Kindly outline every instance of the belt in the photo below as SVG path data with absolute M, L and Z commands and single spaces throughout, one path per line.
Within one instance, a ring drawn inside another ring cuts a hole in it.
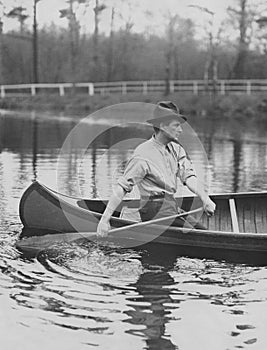
M 155 194 L 154 194 L 148 197 L 141 197 L 141 200 L 146 202 L 149 201 L 159 201 L 164 199 L 169 200 L 174 200 L 174 196 L 167 193 L 161 192 L 163 193 Z

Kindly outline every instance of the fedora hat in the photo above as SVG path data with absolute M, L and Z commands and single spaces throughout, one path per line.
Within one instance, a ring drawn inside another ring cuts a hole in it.
M 153 112 L 153 118 L 148 120 L 146 122 L 155 126 L 159 126 L 161 122 L 167 122 L 171 120 L 175 119 L 180 121 L 180 123 L 184 123 L 187 119 L 184 115 L 180 114 L 178 107 L 172 102 L 170 101 L 161 101 L 157 103 Z

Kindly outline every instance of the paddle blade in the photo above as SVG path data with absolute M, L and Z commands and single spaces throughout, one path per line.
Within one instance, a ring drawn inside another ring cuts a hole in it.
M 96 238 L 96 232 L 71 232 L 69 233 L 53 234 L 49 234 L 41 236 L 34 236 L 22 239 L 16 243 L 16 248 L 23 252 L 33 253 L 37 253 L 43 250 L 48 248 L 57 243 L 69 243 L 84 239 L 91 239 Z

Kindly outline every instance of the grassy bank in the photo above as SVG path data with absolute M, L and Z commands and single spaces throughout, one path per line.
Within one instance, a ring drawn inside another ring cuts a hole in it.
M 183 112 L 192 115 L 207 117 L 207 116 L 220 117 L 224 116 L 229 118 L 233 117 L 242 118 L 251 118 L 255 117 L 260 118 L 267 118 L 267 100 L 265 95 L 251 95 L 239 94 L 224 96 L 218 96 L 214 97 L 203 95 L 197 96 L 189 94 L 177 93 L 167 96 L 157 93 L 144 95 L 139 94 L 115 95 L 117 94 L 103 96 L 99 95 L 91 96 L 85 95 L 65 96 L 61 97 L 56 95 L 45 95 L 14 97 L 7 97 L 0 100 L 0 108 L 10 110 L 25 110 L 48 111 L 57 111 L 69 113 L 89 114 L 97 110 L 114 104 L 128 102 L 138 102 L 155 103 L 160 100 L 171 100 L 175 102 Z

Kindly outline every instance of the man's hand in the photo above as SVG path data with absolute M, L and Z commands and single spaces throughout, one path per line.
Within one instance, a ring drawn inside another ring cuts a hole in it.
M 208 196 L 207 198 L 203 203 L 204 210 L 208 216 L 210 216 L 214 215 L 215 209 L 216 209 L 216 205 Z
M 110 225 L 109 220 L 107 220 L 103 218 L 102 218 L 99 223 L 97 227 L 97 236 L 102 237 L 107 237 L 108 235 L 108 233 L 110 229 Z
M 116 185 L 113 190 L 113 193 L 108 203 L 99 223 L 97 229 L 97 236 L 100 237 L 105 237 L 107 236 L 110 229 L 110 219 L 113 213 L 116 209 L 123 199 L 126 192 L 124 190 L 120 185 Z
M 189 189 L 194 193 L 198 195 L 202 201 L 204 210 L 208 216 L 210 216 L 214 215 L 216 205 L 209 197 L 207 193 L 207 190 L 202 182 L 198 180 L 195 176 L 191 176 L 186 180 L 186 184 Z

